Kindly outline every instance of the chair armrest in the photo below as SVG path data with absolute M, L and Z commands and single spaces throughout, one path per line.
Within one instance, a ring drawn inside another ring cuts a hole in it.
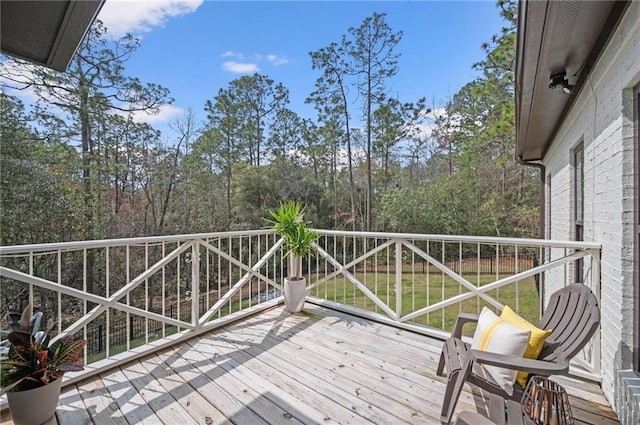
M 478 321 L 479 315 L 467 313 L 459 313 L 456 320 L 451 336 L 453 337 L 460 338 L 462 337 L 462 329 L 465 324 L 470 323 L 477 323 Z
M 468 411 L 464 411 L 459 413 L 455 423 L 455 425 L 496 425 L 496 423 L 485 417 L 477 413 Z
M 471 349 L 470 348 L 469 354 L 473 359 L 479 363 L 494 366 L 548 376 L 558 374 L 567 374 L 569 367 L 569 363 L 565 360 L 554 362 L 550 362 L 523 358 L 510 355 L 506 355 Z

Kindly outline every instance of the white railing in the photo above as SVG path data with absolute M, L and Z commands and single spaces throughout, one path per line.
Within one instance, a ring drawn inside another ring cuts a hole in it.
M 282 260 L 279 238 L 267 231 L 248 231 L 207 234 L 0 247 L 0 303 L 2 316 L 11 311 L 19 311 L 28 301 L 43 310 L 54 340 L 70 334 L 88 341 L 84 356 L 89 370 L 102 367 L 127 356 L 120 353 L 145 353 L 140 347 L 156 347 L 190 337 L 226 322 L 278 303 L 280 299 Z
M 315 302 L 410 329 L 439 338 L 446 338 L 452 329 L 457 314 L 461 312 L 478 314 L 485 305 L 499 311 L 506 304 L 535 325 L 541 316 L 544 303 L 552 292 L 569 283 L 579 281 L 589 286 L 599 299 L 600 295 L 600 245 L 586 242 L 558 241 L 531 239 L 405 234 L 323 231 L 317 245 L 318 255 L 308 261 L 309 288 Z M 596 380 L 600 378 L 600 342 L 599 333 L 574 361 L 574 373 Z M 576 269 L 583 271 L 580 278 L 575 277 Z
M 42 308 L 57 337 L 71 334 L 88 340 L 85 352 L 86 373 L 77 375 L 73 380 L 188 338 L 279 303 L 284 265 L 280 239 L 267 230 L 0 247 L 0 314 L 18 310 L 29 301 Z M 525 239 L 328 231 L 320 230 L 321 237 L 316 246 L 316 254 L 306 259 L 305 268 L 309 284 L 309 301 L 441 338 L 448 336 L 458 312 L 479 312 L 485 305 L 499 310 L 505 303 L 534 323 L 538 320 L 545 297 L 557 287 L 573 281 L 577 262 L 582 260 L 583 280 L 599 296 L 599 244 Z M 578 361 L 586 376 L 598 378 L 600 345 L 598 335 Z

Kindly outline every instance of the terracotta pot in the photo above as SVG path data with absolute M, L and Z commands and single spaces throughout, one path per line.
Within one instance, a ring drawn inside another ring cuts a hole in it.
M 50 419 L 55 413 L 61 390 L 62 379 L 60 378 L 47 385 L 30 390 L 6 393 L 12 419 L 15 425 L 41 425 Z
M 296 280 L 290 280 L 285 277 L 284 284 L 284 293 L 285 309 L 291 313 L 299 313 L 303 308 L 307 293 L 306 286 L 306 279 L 304 278 Z

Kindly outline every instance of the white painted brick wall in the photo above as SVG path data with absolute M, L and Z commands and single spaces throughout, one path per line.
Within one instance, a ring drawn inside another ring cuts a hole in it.
M 549 239 L 573 239 L 573 207 L 571 151 L 581 140 L 584 144 L 585 168 L 584 240 L 602 243 L 601 282 L 602 389 L 618 414 L 623 412 L 622 406 L 616 406 L 616 385 L 618 370 L 632 368 L 631 348 L 633 344 L 633 254 L 639 247 L 633 246 L 633 151 L 633 87 L 640 83 L 640 2 L 632 2 L 610 43 L 595 67 L 560 129 L 544 161 L 547 171 L 551 178 L 551 193 L 547 194 L 547 211 L 551 211 L 546 228 L 550 230 Z M 547 295 L 562 284 L 564 277 L 560 271 L 545 277 Z

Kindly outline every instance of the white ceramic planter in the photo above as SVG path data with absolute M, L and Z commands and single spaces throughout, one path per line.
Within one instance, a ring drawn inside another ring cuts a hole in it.
M 55 413 L 61 391 L 62 377 L 47 385 L 26 391 L 12 392 L 6 393 L 12 419 L 15 425 L 41 425 L 50 419 Z
M 299 313 L 303 308 L 307 293 L 306 286 L 306 279 L 304 278 L 297 280 L 290 280 L 285 277 L 284 284 L 284 293 L 285 309 L 291 313 Z

